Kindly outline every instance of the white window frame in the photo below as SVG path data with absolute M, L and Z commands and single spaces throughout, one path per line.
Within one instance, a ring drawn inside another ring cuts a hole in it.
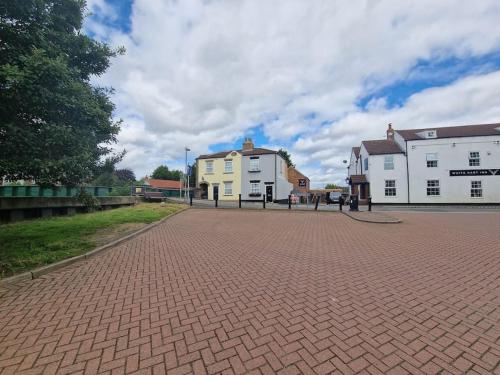
M 260 183 L 261 182 L 251 182 L 250 185 L 250 194 L 261 194 Z
M 214 171 L 214 161 L 212 160 L 208 160 L 210 161 L 206 161 L 205 166 L 205 172 L 208 173 L 213 173 Z
M 384 170 L 394 170 L 394 155 L 385 155 L 384 158 Z
M 426 180 L 426 195 L 429 197 L 437 197 L 441 196 L 440 191 L 441 186 L 440 185 L 440 180 L 436 179 Z
M 478 151 L 473 151 L 469 152 L 469 166 L 473 166 L 475 167 L 480 166 L 480 152 Z
M 233 161 L 231 160 L 225 160 L 224 163 L 224 172 L 227 173 L 233 173 Z
M 473 198 L 483 198 L 483 189 L 482 180 L 473 180 L 471 182 L 470 197 Z
M 231 196 L 233 195 L 232 184 L 233 184 L 232 181 L 225 181 L 224 184 L 224 195 L 227 196 Z
M 384 191 L 385 197 L 396 197 L 397 195 L 396 180 L 385 180 L 385 187 Z M 389 194 L 392 192 L 393 192 L 393 194 Z
M 249 170 L 252 171 L 259 171 L 260 169 L 260 158 L 252 158 L 254 159 L 250 159 L 249 164 Z
M 438 154 L 436 153 L 427 153 L 426 156 L 426 162 L 427 168 L 437 168 L 438 166 Z

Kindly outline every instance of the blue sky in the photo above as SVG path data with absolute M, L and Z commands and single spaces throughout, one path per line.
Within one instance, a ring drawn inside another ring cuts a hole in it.
M 423 0 L 408 6 L 396 0 L 331 2 L 291 0 L 262 1 L 138 0 L 133 2 L 116 0 L 89 0 L 88 5 L 92 13 L 84 26 L 87 33 L 114 46 L 125 46 L 127 54 L 114 60 L 107 74 L 96 79 L 96 83 L 115 88 L 116 116 L 125 120 L 117 148 L 129 151 L 121 166 L 131 168 L 140 176 L 151 172 L 158 164 L 166 162 L 171 168 L 180 167 L 184 159 L 184 145 L 192 149 L 191 161 L 197 154 L 240 148 L 244 137 L 251 136 L 256 146 L 288 149 L 298 167 L 310 177 L 315 186 L 345 180 L 345 166 L 341 161 L 348 158 L 350 149 L 364 139 L 381 138 L 389 121 L 397 128 L 428 127 L 500 121 L 500 63 L 500 4 L 494 0 L 485 0 L 479 3 L 445 0 L 439 1 Z

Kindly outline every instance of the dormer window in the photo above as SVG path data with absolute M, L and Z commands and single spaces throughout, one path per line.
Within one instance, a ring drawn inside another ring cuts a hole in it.
M 428 130 L 430 131 L 426 131 L 426 138 L 436 138 L 436 131 L 434 130 Z

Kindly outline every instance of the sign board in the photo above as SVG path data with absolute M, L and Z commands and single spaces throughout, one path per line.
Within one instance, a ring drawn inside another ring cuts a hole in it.
M 467 170 L 451 170 L 449 171 L 449 175 L 453 177 L 454 176 L 489 176 L 496 175 L 500 176 L 500 169 L 471 169 Z
M 298 182 L 298 186 L 301 187 L 307 187 L 307 183 L 306 179 L 299 179 Z

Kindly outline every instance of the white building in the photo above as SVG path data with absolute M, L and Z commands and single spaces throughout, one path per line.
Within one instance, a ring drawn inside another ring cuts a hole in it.
M 352 194 L 357 194 L 361 201 L 371 197 L 373 203 L 422 204 L 471 204 L 500 203 L 500 124 L 489 124 L 406 130 L 394 130 L 389 123 L 386 140 L 363 141 L 360 147 L 353 147 L 348 171 Z

